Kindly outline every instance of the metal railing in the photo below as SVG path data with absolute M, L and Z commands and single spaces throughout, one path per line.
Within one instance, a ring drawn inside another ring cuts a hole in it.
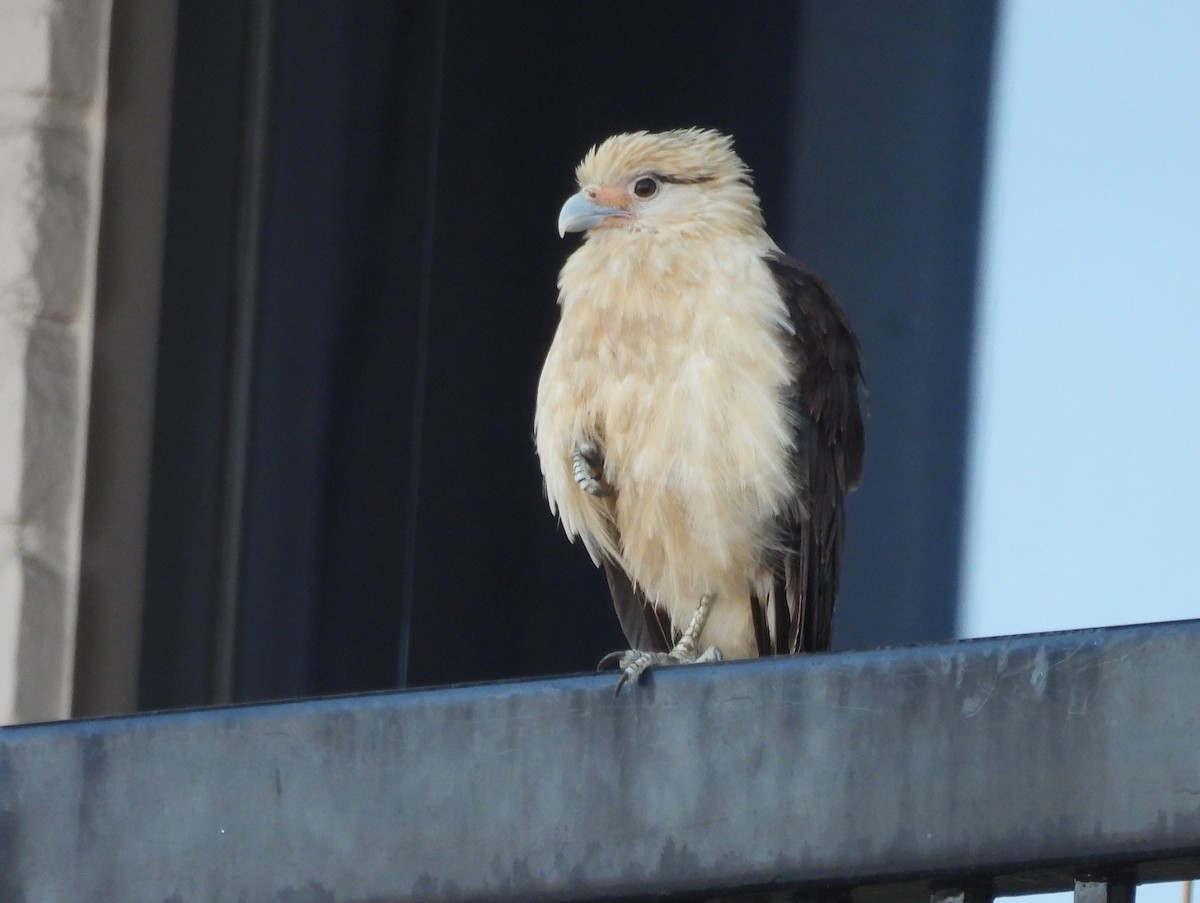
M 703 899 L 741 894 L 763 899 L 852 898 L 863 903 L 979 901 L 994 895 L 1074 888 L 1079 903 L 1126 903 L 1138 882 L 1193 878 L 1200 870 L 1200 621 L 961 642 L 943 645 L 665 669 L 614 698 L 612 675 L 584 676 L 16 727 L 0 730 L 0 901 L 290 901 Z

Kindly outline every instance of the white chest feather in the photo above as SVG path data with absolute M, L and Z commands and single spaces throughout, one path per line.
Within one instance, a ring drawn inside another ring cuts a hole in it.
M 535 429 L 550 507 L 558 512 L 569 535 L 582 537 L 594 558 L 605 554 L 620 562 L 651 599 L 684 623 L 703 593 L 744 596 L 760 576 L 763 548 L 774 540 L 774 519 L 795 496 L 790 467 L 792 430 L 783 396 L 792 376 L 785 343 L 788 318 L 760 249 L 738 240 L 699 246 L 657 244 L 644 235 L 592 238 L 569 259 L 560 278 L 562 318 L 540 380 Z M 587 436 L 603 449 L 605 478 L 617 488 L 613 496 L 600 500 L 581 491 L 572 478 L 571 457 L 575 446 Z

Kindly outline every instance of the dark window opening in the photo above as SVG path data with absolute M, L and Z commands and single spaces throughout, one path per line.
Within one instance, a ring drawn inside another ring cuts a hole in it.
M 676 3 L 474 4 L 228 2 L 179 6 L 140 701 L 144 709 L 582 671 L 623 642 L 601 576 L 546 511 L 531 435 L 535 382 L 557 318 L 554 277 L 570 249 L 553 227 L 581 154 L 614 131 L 707 125 L 730 132 L 754 172 L 772 235 L 826 276 L 852 313 L 865 346 L 872 394 L 866 485 L 852 500 L 849 556 L 834 644 L 839 648 L 948 638 L 953 634 L 976 237 L 994 5 L 769 2 L 740 7 Z

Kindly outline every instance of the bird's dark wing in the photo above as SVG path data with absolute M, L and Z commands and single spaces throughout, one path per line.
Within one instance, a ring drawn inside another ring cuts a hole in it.
M 864 450 L 864 433 L 859 401 L 862 388 L 860 349 L 847 315 L 822 281 L 794 260 L 780 253 L 765 258 L 787 306 L 795 331 L 792 341 L 796 376 L 789 402 L 794 410 L 796 442 L 794 464 L 801 498 L 781 522 L 782 549 L 771 552 L 775 576 L 774 599 L 786 599 L 788 604 L 768 607 L 755 598 L 753 613 L 760 654 L 821 651 L 830 647 L 833 609 L 837 597 L 845 529 L 844 495 L 860 480 Z M 768 630 L 768 617 L 775 621 Z
M 606 558 L 603 563 L 613 601 L 622 629 L 631 648 L 640 651 L 666 652 L 671 650 L 674 640 L 670 622 L 666 614 L 659 611 L 647 600 L 641 589 L 635 586 L 620 566 Z

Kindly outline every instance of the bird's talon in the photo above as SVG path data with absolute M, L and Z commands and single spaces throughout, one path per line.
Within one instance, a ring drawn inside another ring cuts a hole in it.
M 611 495 L 614 490 L 614 486 L 603 478 L 603 457 L 598 445 L 590 439 L 583 439 L 575 448 L 572 455 L 572 474 L 578 486 L 590 495 L 604 497 Z
M 612 668 L 619 667 L 619 660 L 628 652 L 624 650 L 618 650 L 605 655 L 598 663 L 596 669 L 597 672 L 608 670 Z
M 653 653 L 630 650 L 621 657 L 620 664 L 622 672 L 614 695 L 619 695 L 621 688 L 627 683 L 638 684 L 646 671 L 652 664 L 663 663 L 663 653 Z
M 724 658 L 718 646 L 710 646 L 703 653 L 697 654 L 693 651 L 681 650 L 678 646 L 670 652 L 651 652 L 636 650 L 615 651 L 603 657 L 597 667 L 597 672 L 614 666 L 621 671 L 614 695 L 619 695 L 622 688 L 627 684 L 635 685 L 639 683 L 646 672 L 653 667 L 721 662 Z
M 720 649 L 716 646 L 710 646 L 695 659 L 694 663 L 698 664 L 702 663 L 717 662 L 723 661 L 723 655 Z

